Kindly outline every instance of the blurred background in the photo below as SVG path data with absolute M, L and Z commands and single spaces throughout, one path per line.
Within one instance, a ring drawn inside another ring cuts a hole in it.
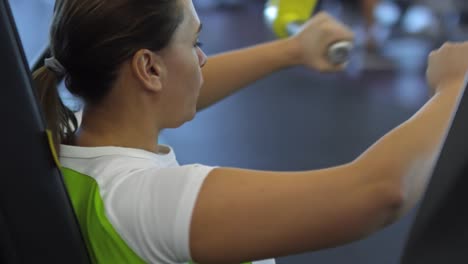
M 354 159 L 380 137 L 415 113 L 429 98 L 424 76 L 428 52 L 448 40 L 457 41 L 468 39 L 468 2 L 463 0 L 448 0 L 444 1 L 428 0 L 413 1 L 405 0 L 384 1 L 374 0 L 322 0 L 317 10 L 324 10 L 352 28 L 357 35 L 356 46 L 346 71 L 335 74 L 321 74 L 299 67 L 284 70 L 257 82 L 240 92 L 210 108 L 203 111 L 191 122 L 178 129 L 163 131 L 160 142 L 173 146 L 181 164 L 194 163 L 255 169 L 289 171 L 318 169 L 348 162 Z M 259 43 L 273 40 L 277 38 L 264 20 L 265 0 L 193 0 L 204 26 L 200 39 L 206 53 L 210 55 Z M 413 211 L 402 220 L 365 240 L 337 248 L 276 259 L 279 264 L 315 263 L 392 264 L 398 263 L 414 215 Z M 48 44 L 48 27 L 52 17 L 53 0 L 10 0 L 28 61 L 32 67 Z M 61 92 L 68 105 L 78 111 L 80 103 L 62 87 Z

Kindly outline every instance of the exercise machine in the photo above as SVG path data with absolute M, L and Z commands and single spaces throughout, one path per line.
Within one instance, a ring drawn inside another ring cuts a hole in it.
M 0 131 L 2 158 L 0 165 L 1 174 L 0 209 L 0 263 L 62 263 L 85 264 L 90 263 L 85 244 L 83 240 L 59 170 L 51 146 L 53 145 L 49 138 L 37 99 L 22 47 L 9 5 L 8 0 L 0 0 L 0 55 L 2 59 L 0 63 L 0 81 L 2 88 L 2 96 L 0 96 L 0 110 L 3 125 Z

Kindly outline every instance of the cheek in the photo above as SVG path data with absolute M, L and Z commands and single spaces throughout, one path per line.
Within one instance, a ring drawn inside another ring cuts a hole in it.
M 187 82 L 186 85 L 186 89 L 190 90 L 194 90 L 198 92 L 202 85 L 203 81 L 202 71 L 201 70 L 199 57 L 197 52 L 195 50 L 186 59 L 190 58 L 190 60 L 186 60 L 185 62 L 184 69 L 184 73 L 183 73 L 185 77 Z
M 194 49 L 183 50 L 179 50 L 179 52 L 175 54 L 167 64 L 168 73 L 167 80 L 167 88 L 170 89 L 172 94 L 179 100 L 183 98 L 190 100 L 194 95 L 198 95 L 200 89 L 203 82 L 202 72 L 200 66 L 200 62 L 198 52 Z

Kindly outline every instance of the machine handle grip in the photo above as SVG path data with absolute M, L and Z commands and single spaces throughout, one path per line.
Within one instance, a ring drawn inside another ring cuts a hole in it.
M 350 58 L 351 52 L 354 47 L 353 43 L 350 41 L 338 41 L 333 44 L 328 48 L 327 55 L 328 60 L 333 64 L 340 65 L 348 62 Z M 287 31 L 289 35 L 293 35 L 297 33 L 300 29 L 303 23 L 297 22 L 292 22 L 287 25 Z

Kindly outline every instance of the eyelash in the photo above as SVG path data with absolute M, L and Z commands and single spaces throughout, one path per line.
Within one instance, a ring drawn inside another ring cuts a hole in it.
M 198 41 L 194 44 L 194 47 L 202 47 L 203 45 L 203 43 Z

